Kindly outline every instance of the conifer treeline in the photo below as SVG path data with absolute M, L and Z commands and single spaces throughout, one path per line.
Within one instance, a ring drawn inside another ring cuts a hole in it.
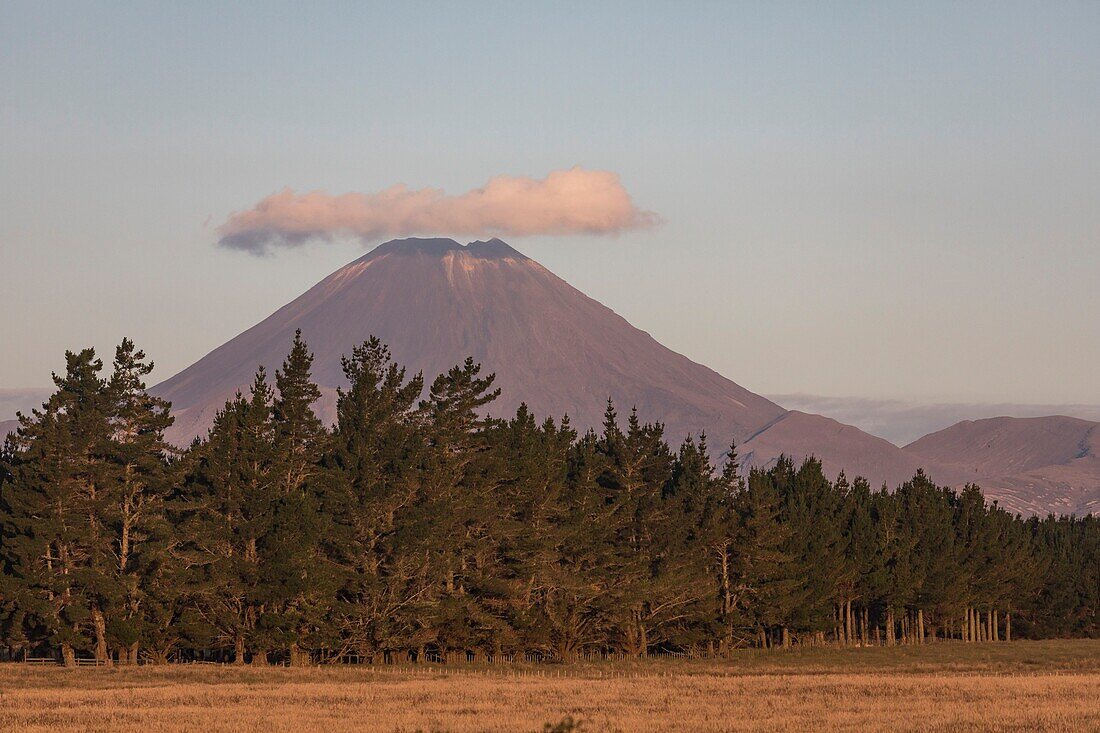
M 735 459 L 716 473 L 704 437 L 670 449 L 659 424 L 641 424 L 635 412 L 622 421 L 609 401 L 603 429 L 578 435 L 566 420 L 538 422 L 524 406 L 508 421 L 480 417 L 498 392 L 470 358 L 425 386 L 421 375 L 408 376 L 376 338 L 364 343 L 342 362 L 349 386 L 337 396 L 337 425 L 328 430 L 311 409 L 321 393 L 310 377 L 312 356 L 298 334 L 272 386 L 261 368 L 250 390 L 227 402 L 207 437 L 178 452 L 164 442 L 169 406 L 144 391 L 151 365 L 128 339 L 118 347 L 110 375 L 91 349 L 69 354 L 55 393 L 6 443 L 0 467 L 0 629 L 10 654 L 54 654 L 70 665 L 80 656 L 131 663 L 202 657 L 242 663 L 491 658 L 522 654 L 561 661 L 592 653 L 646 654 L 657 650 L 717 655 L 742 646 L 898 643 L 1100 634 L 1100 523 L 1094 517 L 1021 519 L 985 502 L 978 488 L 939 489 L 920 473 L 896 490 L 872 489 L 864 479 L 828 481 L 815 459 L 739 476 Z

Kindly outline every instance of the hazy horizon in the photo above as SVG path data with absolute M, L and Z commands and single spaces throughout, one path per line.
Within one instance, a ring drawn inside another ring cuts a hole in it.
M 65 350 L 94 344 L 106 357 L 120 337 L 131 336 L 157 362 L 156 381 L 164 380 L 288 301 L 401 227 L 497 227 L 510 243 L 671 348 L 761 394 L 849 395 L 923 403 L 1100 404 L 1098 292 L 1100 220 L 1100 6 L 1093 4 L 753 6 L 608 5 L 559 11 L 488 4 L 474 11 L 449 7 L 261 6 L 159 8 L 11 3 L 0 7 L 0 266 L 3 270 L 0 387 L 47 385 Z M 570 220 L 539 221 L 533 213 L 558 204 L 575 213 L 577 185 L 563 198 L 547 177 L 576 167 L 608 176 L 596 187 L 607 207 Z M 286 189 L 322 199 L 288 198 L 296 213 L 350 203 L 354 210 L 308 226 L 252 215 Z M 228 234 L 270 232 L 275 227 L 296 244 L 264 258 L 216 245 Z M 415 224 L 374 213 L 377 202 L 394 198 L 419 206 Z M 495 192 L 485 215 L 485 187 Z

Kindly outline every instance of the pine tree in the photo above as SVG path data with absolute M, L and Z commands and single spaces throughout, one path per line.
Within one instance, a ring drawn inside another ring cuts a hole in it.
M 246 397 L 239 393 L 216 415 L 208 439 L 192 447 L 193 465 L 178 500 L 180 547 L 177 554 L 188 569 L 188 592 L 205 629 L 201 643 L 216 648 L 233 649 L 233 661 L 243 665 L 249 652 L 254 662 L 266 664 L 270 640 L 262 633 L 261 620 L 267 611 L 268 592 L 264 588 L 266 572 L 266 550 L 272 530 L 277 497 L 272 412 L 272 391 L 261 366 Z
M 112 375 L 107 384 L 110 435 L 104 450 L 106 465 L 103 488 L 102 517 L 105 532 L 101 552 L 110 558 L 114 583 L 118 586 L 118 605 L 109 612 L 110 637 L 121 646 L 120 659 L 136 665 L 139 646 L 147 630 L 144 602 L 151 592 L 167 590 L 163 586 L 156 588 L 155 579 L 166 571 L 165 564 L 168 560 L 169 528 L 165 526 L 165 502 L 170 491 L 168 457 L 172 451 L 164 439 L 164 432 L 172 423 L 167 402 L 146 393 L 145 377 L 153 371 L 153 365 L 130 339 L 125 339 L 116 349 Z
M 8 481 L 4 487 L 4 562 L 13 572 L 12 585 L 21 627 L 35 630 L 35 637 L 60 650 L 66 666 L 75 664 L 75 651 L 92 648 L 98 661 L 106 661 L 108 654 L 105 609 L 118 601 L 119 593 L 107 570 L 107 560 L 101 540 L 105 533 L 101 489 L 106 477 L 102 456 L 109 433 L 109 402 L 106 383 L 99 375 L 104 365 L 91 349 L 66 353 L 66 375 L 53 377 L 57 390 L 41 409 L 20 417 L 20 425 L 9 445 Z
M 667 581 L 679 586 L 679 596 L 684 602 L 677 607 L 681 616 L 666 635 L 670 647 L 695 649 L 710 648 L 723 627 L 724 615 L 721 605 L 724 594 L 722 567 L 723 554 L 732 551 L 732 493 L 725 482 L 716 476 L 704 433 L 696 442 L 691 436 L 682 443 L 675 461 L 665 497 L 664 559 L 658 569 Z
M 326 447 L 327 433 L 312 407 L 322 395 L 311 376 L 313 356 L 297 330 L 289 354 L 275 377 L 276 394 L 272 402 L 274 502 L 270 534 L 261 545 L 265 560 L 261 585 L 265 610 L 259 622 L 268 646 L 287 650 L 292 665 L 308 664 L 309 636 L 320 633 L 327 613 L 326 602 L 337 582 L 335 575 L 329 571 L 322 555 L 321 543 L 330 531 L 327 520 L 320 510 L 320 464 Z
M 959 495 L 954 523 L 959 557 L 959 575 L 962 588 L 961 595 L 963 618 L 961 624 L 964 640 L 971 642 L 982 641 L 981 611 L 987 606 L 990 589 L 982 572 L 988 565 L 990 543 L 990 528 L 984 497 L 975 485 L 967 485 Z
M 635 408 L 631 413 L 625 434 L 618 428 L 612 406 L 609 402 L 604 434 L 598 447 L 606 462 L 606 469 L 599 481 L 611 510 L 608 517 L 615 544 L 612 569 L 616 580 L 611 592 L 619 647 L 626 653 L 636 656 L 644 655 L 650 646 L 662 641 L 662 626 L 685 600 L 675 589 L 666 587 L 658 575 L 663 549 L 660 538 L 664 507 L 662 499 L 671 476 L 673 457 L 663 439 L 663 427 L 659 424 L 642 425 Z
M 773 470 L 782 501 L 781 519 L 791 531 L 785 549 L 796 569 L 794 574 L 801 579 L 798 597 L 790 609 L 787 624 L 819 637 L 836 626 L 835 603 L 843 578 L 846 539 L 842 532 L 843 504 L 839 494 L 823 473 L 820 461 L 809 457 L 796 472 L 789 461 L 781 460 Z
M 847 495 L 846 535 L 848 539 L 845 562 L 848 572 L 846 579 L 851 602 L 856 607 L 848 622 L 850 643 L 853 636 L 862 646 L 871 643 L 872 608 L 881 596 L 885 582 L 885 573 L 882 556 L 878 549 L 878 535 L 873 516 L 875 498 L 866 479 L 856 477 Z
M 400 532 L 419 493 L 423 438 L 414 408 L 424 386 L 420 373 L 406 381 L 406 370 L 393 362 L 389 350 L 374 336 L 341 362 L 350 387 L 339 392 L 337 402 L 337 424 L 325 462 L 327 474 L 324 511 L 334 519 L 332 536 L 325 543 L 326 553 L 342 570 L 342 583 L 335 609 L 335 622 L 342 647 L 366 659 L 390 653 L 411 641 L 413 630 L 408 611 L 424 588 Z
M 702 483 L 694 536 L 689 541 L 704 554 L 706 569 L 711 573 L 716 599 L 713 620 L 713 630 L 723 654 L 728 654 L 734 644 L 734 631 L 737 620 L 735 590 L 736 576 L 735 555 L 742 550 L 735 544 L 744 538 L 741 534 L 741 517 L 738 510 L 738 497 L 743 496 L 746 488 L 744 479 L 740 474 L 736 444 L 731 442 L 721 474 L 715 477 L 710 469 L 706 481 Z M 704 443 L 700 458 L 706 458 L 709 465 Z
M 577 548 L 564 546 L 563 537 L 570 509 L 566 501 L 570 448 L 576 436 L 565 418 L 559 426 L 549 417 L 539 425 L 525 404 L 521 404 L 514 418 L 489 430 L 491 451 L 498 456 L 487 479 L 495 487 L 496 521 L 489 525 L 489 543 L 497 549 L 489 562 L 481 564 L 479 581 L 473 590 L 481 594 L 488 611 L 494 616 L 494 637 L 483 642 L 494 653 L 509 651 L 535 652 L 559 659 L 568 659 L 580 652 L 585 640 L 583 634 L 575 634 L 577 578 L 562 567 L 563 553 L 575 553 Z
M 946 624 L 957 614 L 962 587 L 958 565 L 959 560 L 954 541 L 954 497 L 935 486 L 921 470 L 913 479 L 903 484 L 891 497 L 896 509 L 894 518 L 895 550 L 892 583 L 890 587 L 891 610 L 902 613 L 903 640 L 910 643 L 923 643 L 926 635 L 926 621 Z
M 485 430 L 497 422 L 479 412 L 501 393 L 492 387 L 496 375 L 480 376 L 481 366 L 468 357 L 464 363 L 437 377 L 430 387 L 428 399 L 421 402 L 420 413 L 426 422 L 427 449 L 422 467 L 424 497 L 419 507 L 420 519 L 411 524 L 416 527 L 439 591 L 432 608 L 432 617 L 429 623 L 430 637 L 444 657 L 457 650 L 477 645 L 483 627 L 492 621 L 469 590 L 494 550 L 489 539 L 489 527 L 495 520 L 495 506 L 491 492 L 494 487 L 484 480 L 485 463 L 491 462 Z
M 793 560 L 788 549 L 792 534 L 789 526 L 781 522 L 781 499 L 774 480 L 775 472 L 767 473 L 753 469 L 744 485 L 738 482 L 734 502 L 737 523 L 729 571 L 732 590 L 728 616 L 728 629 L 738 628 L 763 647 L 769 644 L 769 631 L 788 623 L 794 605 L 797 599 L 798 581 L 793 575 Z M 727 481 L 733 481 L 733 470 L 727 462 Z M 725 632 L 732 636 L 732 630 Z
M 550 627 L 551 643 L 561 659 L 591 649 L 608 649 L 616 600 L 611 591 L 617 579 L 614 516 L 615 506 L 599 483 L 607 467 L 607 459 L 600 449 L 601 439 L 590 428 L 568 450 L 565 492 L 562 497 L 562 516 L 556 529 L 559 554 L 542 606 Z

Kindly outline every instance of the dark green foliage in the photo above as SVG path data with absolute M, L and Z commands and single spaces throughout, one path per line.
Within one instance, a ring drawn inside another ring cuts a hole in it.
M 44 642 L 61 647 L 66 661 L 71 661 L 73 648 L 93 648 L 98 659 L 106 659 L 109 646 L 123 647 L 127 661 L 135 661 L 142 640 L 152 641 L 163 626 L 169 570 L 164 567 L 172 537 L 165 519 L 165 501 L 170 488 L 169 451 L 162 434 L 171 423 L 167 404 L 145 394 L 144 378 L 153 368 L 130 340 L 124 340 L 117 350 L 110 379 L 100 377 L 103 365 L 91 349 L 66 354 L 66 375 L 53 377 L 58 391 L 31 416 L 21 416 L 19 429 L 6 447 L 6 479 L 0 499 L 0 521 L 3 525 L 6 591 L 15 599 L 6 632 L 17 642 L 34 644 Z
M 408 553 L 402 529 L 410 529 L 409 512 L 420 503 L 419 468 L 425 448 L 421 438 L 416 403 L 424 387 L 421 374 L 407 381 L 405 370 L 391 361 L 389 350 L 376 339 L 371 339 L 342 361 L 349 388 L 339 393 L 337 403 L 338 420 L 324 462 L 326 484 L 323 510 L 332 520 L 329 536 L 322 542 L 326 555 L 337 571 L 340 583 L 330 619 L 341 649 L 367 657 L 413 643 L 415 614 L 425 581 L 419 554 Z
M 739 475 L 735 446 L 717 473 L 704 435 L 670 449 L 661 424 L 643 424 L 633 410 L 623 425 L 609 400 L 602 430 L 578 435 L 566 420 L 538 419 L 524 406 L 507 420 L 486 417 L 497 390 L 471 358 L 426 385 L 421 374 L 409 376 L 377 338 L 355 347 L 343 363 L 348 386 L 337 394 L 337 424 L 329 430 L 313 412 L 321 393 L 311 378 L 312 355 L 298 333 L 271 387 L 261 367 L 249 391 L 226 402 L 207 438 L 180 452 L 163 443 L 169 406 L 144 392 L 151 366 L 128 339 L 118 347 L 110 376 L 91 350 L 70 354 L 54 395 L 22 423 L 0 454 L 0 631 L 8 645 L 26 650 L 60 649 L 66 661 L 81 653 L 125 661 L 202 657 L 240 662 L 462 658 L 525 654 L 566 661 L 587 653 L 724 653 L 739 646 L 838 643 L 924 643 L 931 639 L 1100 635 L 1100 522 L 1093 517 L 1022 519 L 986 503 L 977 486 L 957 491 L 936 487 L 923 472 L 893 491 L 873 491 L 863 478 L 828 480 L 819 461 L 781 459 L 771 468 Z

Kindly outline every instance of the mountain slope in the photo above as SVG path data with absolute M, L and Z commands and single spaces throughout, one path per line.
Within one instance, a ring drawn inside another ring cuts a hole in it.
M 621 414 L 635 404 L 643 420 L 663 420 L 673 440 L 705 430 L 715 443 L 744 438 L 784 412 L 781 407 L 669 349 L 500 240 L 461 245 L 449 239 L 413 239 L 388 242 L 336 272 L 275 313 L 151 390 L 172 402 L 177 421 L 169 437 L 180 444 L 208 430 L 214 414 L 236 390 L 247 386 L 260 363 L 272 374 L 284 357 L 297 327 L 315 353 L 314 376 L 325 394 L 319 409 L 326 421 L 334 418 L 334 391 L 344 383 L 339 357 L 373 334 L 389 344 L 396 360 L 430 379 L 469 355 L 496 374 L 502 397 L 490 407 L 494 415 L 508 415 L 524 400 L 537 415 L 568 416 L 581 429 L 600 425 L 608 396 L 614 398 Z
M 905 452 L 919 459 L 955 467 L 981 486 L 987 494 L 1001 498 L 1003 503 L 1026 513 L 1087 513 L 1100 511 L 1100 423 L 1064 416 L 1017 418 L 1003 417 L 963 422 L 923 437 L 905 447 Z

